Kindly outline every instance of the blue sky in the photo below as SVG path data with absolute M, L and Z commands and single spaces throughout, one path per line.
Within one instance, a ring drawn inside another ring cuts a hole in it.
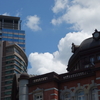
M 16 16 L 20 17 L 22 21 L 22 30 L 25 30 L 26 36 L 26 53 L 29 60 L 28 73 L 31 74 L 41 74 L 49 72 L 54 71 L 58 73 L 65 73 L 68 61 L 68 60 L 72 54 L 71 51 L 71 45 L 73 41 L 76 44 L 80 44 L 84 39 L 91 36 L 95 29 L 96 27 L 99 31 L 100 29 L 100 10 L 99 12 L 100 6 L 100 1 L 98 0 L 48 0 L 4 0 L 0 1 L 0 15 Z

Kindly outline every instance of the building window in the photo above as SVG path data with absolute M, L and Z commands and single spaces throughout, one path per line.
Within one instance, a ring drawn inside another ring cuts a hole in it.
M 5 89 L 7 90 L 12 88 L 12 85 L 8 86 L 6 86 Z
M 12 84 L 12 80 L 8 81 L 5 81 L 5 85 Z
M 84 93 L 84 91 L 79 91 L 77 95 L 77 100 L 85 100 Z
M 43 98 L 42 94 L 39 94 L 35 95 L 35 100 L 43 100 Z
M 11 91 L 7 91 L 6 93 L 5 91 L 5 95 L 10 95 L 11 93 Z
M 6 53 L 13 52 L 14 51 L 13 48 L 7 48 Z
M 90 67 L 88 63 L 86 66 L 85 64 L 85 68 L 89 68 Z
M 95 66 L 94 61 L 95 61 L 94 57 L 90 57 L 90 62 L 92 66 Z
M 36 98 L 36 100 L 43 100 L 42 97 L 42 95 L 37 95 Z
M 10 71 L 5 71 L 5 74 L 11 74 L 15 71 L 12 70 L 8 70 Z
M 90 60 L 90 62 L 94 62 L 94 57 L 91 57 Z
M 98 57 L 97 55 L 97 60 L 100 60 L 100 54 Z
M 11 59 L 15 57 L 12 55 L 10 56 L 6 56 L 5 58 L 7 59 Z
M 66 93 L 64 96 L 64 100 L 71 100 L 71 97 L 69 93 Z
M 14 68 L 14 66 L 13 65 L 10 65 L 5 67 L 7 69 Z
M 4 77 L 6 78 L 4 79 L 9 79 L 13 78 L 13 75 L 8 75 Z
M 11 97 L 7 97 L 5 98 L 3 99 L 5 100 L 11 100 Z
M 33 100 L 43 100 L 43 89 L 38 88 L 35 90 L 33 90 Z
M 95 88 L 91 90 L 91 97 L 92 99 L 90 100 L 98 100 L 97 91 L 97 89 Z
M 6 64 L 10 64 L 15 62 L 12 60 L 8 61 L 6 61 Z

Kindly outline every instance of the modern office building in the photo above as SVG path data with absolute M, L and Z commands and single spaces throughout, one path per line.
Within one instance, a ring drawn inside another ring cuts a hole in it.
M 27 71 L 27 65 L 28 63 L 27 58 L 25 52 L 25 31 L 23 30 L 21 30 L 21 22 L 20 17 L 16 17 L 0 15 L 0 100 L 11 100 L 11 96 L 12 82 L 13 76 L 15 73 L 19 73 L 20 74 L 24 72 L 26 73 Z
M 86 39 L 78 46 L 73 43 L 72 44 L 72 50 L 73 54 L 70 58 L 68 64 L 67 70 L 68 72 L 60 74 L 53 72 L 41 75 L 35 76 L 31 76 L 27 74 L 15 75 L 14 74 L 12 93 L 12 100 L 100 100 L 100 31 L 95 30 L 92 37 Z
M 16 43 L 21 47 L 22 47 L 25 52 L 25 31 L 21 30 L 21 22 L 20 17 L 5 16 L 1 15 L 0 16 L 0 41 L 9 41 L 9 43 L 12 43 L 10 44 L 15 43 Z
M 27 73 L 27 67 L 28 61 L 26 56 L 25 53 L 21 47 L 16 44 L 9 44 L 8 42 L 4 41 L 5 42 L 0 41 L 0 61 L 3 63 L 0 63 L 0 94 L 1 92 L 0 96 L 1 94 L 0 98 L 1 96 L 0 100 L 11 100 L 11 96 L 12 84 L 13 77 L 15 73 L 18 74 L 20 74 L 24 72 Z

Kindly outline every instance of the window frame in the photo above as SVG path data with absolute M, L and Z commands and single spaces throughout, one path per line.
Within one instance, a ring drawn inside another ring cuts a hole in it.
M 92 88 L 90 90 L 90 98 L 91 100 L 98 100 L 98 91 L 96 87 Z M 96 94 L 95 95 L 95 99 L 93 98 L 93 94 Z M 93 92 L 94 88 L 96 90 L 95 93 L 94 93 Z
M 77 95 L 77 100 L 85 100 L 85 94 L 84 90 L 78 90 Z M 83 94 L 78 94 L 81 92 L 83 92 Z M 81 99 L 79 99 L 80 96 Z
M 67 92 L 67 93 L 64 94 L 64 100 L 71 100 L 71 94 Z M 70 97 L 68 97 L 66 99 L 66 95 Z
M 32 100 L 43 100 L 43 94 L 42 92 L 38 92 L 34 94 L 33 93 L 33 97 L 34 99 Z M 40 96 L 38 97 L 42 96 L 42 98 L 37 99 L 36 97 L 38 96 Z

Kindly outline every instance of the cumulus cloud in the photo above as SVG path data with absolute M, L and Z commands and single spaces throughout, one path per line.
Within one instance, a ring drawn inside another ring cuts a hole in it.
M 68 0 L 55 0 L 55 5 L 52 9 L 54 13 L 56 13 L 60 12 L 66 8 L 67 6 Z
M 90 36 L 91 35 L 86 34 L 88 33 L 82 32 L 74 32 L 72 33 L 65 34 L 67 35 L 59 41 L 58 47 L 58 51 L 56 51 L 53 53 L 52 54 L 48 52 L 44 53 L 40 53 L 34 52 L 36 53 L 31 53 L 29 56 L 29 61 L 32 67 L 33 68 L 29 68 L 28 71 L 28 73 L 33 74 L 33 73 L 36 74 L 43 74 L 49 72 L 56 71 L 54 72 L 61 74 L 59 73 L 64 73 L 68 71 L 66 70 L 67 66 L 68 60 L 72 53 L 71 52 L 71 46 L 72 42 L 77 43 L 75 44 L 80 44 L 81 41 Z
M 29 61 L 30 61 L 32 68 L 28 69 L 28 73 L 34 74 L 32 73 L 37 74 L 41 74 L 49 72 L 56 71 L 58 73 L 59 73 L 64 71 L 65 73 L 66 66 L 64 65 L 59 61 L 54 58 L 54 55 L 47 52 L 45 53 L 31 53 L 29 57 Z M 63 69 L 60 68 L 61 66 L 62 68 Z
M 49 53 L 31 53 L 29 56 L 29 61 L 32 67 L 27 71 L 32 74 L 34 73 L 41 74 L 49 72 L 54 71 L 60 74 L 66 72 L 67 64 L 68 64 L 68 60 L 70 57 L 72 53 L 71 52 L 71 46 L 72 42 L 73 42 L 78 45 L 86 38 L 90 37 L 92 32 L 94 32 L 94 30 L 95 28 L 100 29 L 100 24 L 99 26 L 100 20 L 100 11 L 99 13 L 100 5 L 99 7 L 100 1 L 98 0 L 55 0 L 55 3 L 53 8 L 52 9 L 56 17 L 52 19 L 51 23 L 54 25 L 58 25 L 64 23 L 66 23 L 66 28 L 68 23 L 69 24 L 73 26 L 70 27 L 73 28 L 78 32 L 72 32 L 66 33 L 66 36 L 60 39 L 59 42 L 58 46 L 58 50 L 53 53 L 52 54 L 48 52 Z M 61 13 L 63 11 L 66 13 Z M 59 15 L 61 16 L 57 16 L 57 14 Z
M 66 12 L 57 18 L 53 18 L 51 22 L 53 25 L 58 25 L 64 22 L 66 22 L 68 24 L 73 24 L 73 26 L 72 26 L 74 29 L 80 31 L 78 30 L 83 30 L 87 32 L 88 31 L 92 31 L 96 28 L 100 29 L 99 22 L 100 24 L 100 18 L 99 20 L 100 16 L 100 11 L 99 13 L 100 5 L 99 7 L 100 1 L 98 0 L 95 1 L 95 0 L 90 1 L 92 0 L 87 0 L 89 1 L 85 0 L 84 1 L 82 0 L 69 0 L 69 6 L 65 7 L 64 7 L 66 11 Z M 53 7 L 54 10 L 55 6 L 57 8 L 56 5 Z M 60 9 L 59 7 L 58 10 L 60 10 Z M 53 9 L 54 14 L 55 12 Z M 67 0 L 66 3 L 68 2 Z M 64 0 L 60 0 L 62 1 Z M 62 7 L 61 9 L 62 10 Z
M 36 31 L 42 30 L 41 29 L 41 27 L 39 27 L 40 22 L 40 18 L 36 15 L 32 16 L 28 16 L 27 19 L 26 26 L 30 28 L 31 30 Z
M 58 47 L 58 51 L 54 52 L 55 58 L 61 62 L 62 64 L 67 65 L 69 57 L 70 57 L 72 53 L 71 50 L 71 46 L 73 45 L 70 45 L 74 42 L 77 46 L 78 45 L 85 39 L 91 36 L 91 35 L 88 34 L 82 31 L 80 32 L 76 32 L 65 34 L 67 35 L 63 38 L 61 38 L 61 40 L 59 42 Z

